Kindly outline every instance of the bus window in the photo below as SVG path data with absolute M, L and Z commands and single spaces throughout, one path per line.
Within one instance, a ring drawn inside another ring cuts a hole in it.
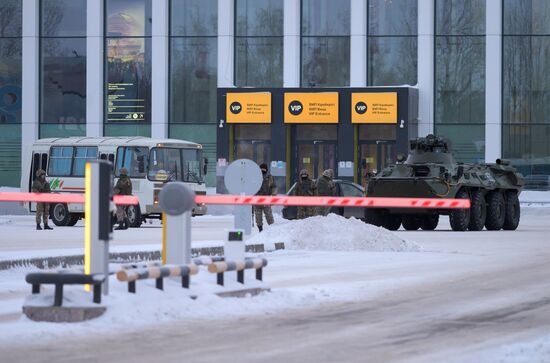
M 114 164 L 114 154 L 109 154 L 108 156 L 108 160 L 112 163 L 110 164 Z
M 41 169 L 45 171 L 47 170 L 47 163 L 48 155 L 45 153 L 42 154 L 41 163 Z
M 40 163 L 41 156 L 39 153 L 35 153 L 33 156 L 33 161 L 31 179 L 34 181 L 36 178 L 36 173 L 39 168 L 40 168 L 41 162 Z
M 107 158 L 107 154 L 101 153 L 100 156 L 100 160 L 106 160 Z
M 200 160 L 201 158 L 200 152 L 198 150 L 190 149 L 182 149 L 183 161 L 183 181 L 187 182 L 200 183 L 202 182 L 200 166 L 201 164 Z
M 148 168 L 148 147 L 119 147 L 117 151 L 117 157 L 115 175 L 119 177 L 120 169 L 124 167 L 128 170 L 128 176 L 135 178 L 143 178 L 146 176 L 146 172 Z
M 97 155 L 98 151 L 97 147 L 82 147 L 80 146 L 75 148 L 75 151 L 72 176 L 84 176 L 85 172 L 85 165 L 88 160 L 93 160 L 97 159 Z
M 152 148 L 150 155 L 150 166 L 148 176 L 150 180 L 159 181 L 182 181 L 181 164 L 181 158 L 180 149 L 170 148 Z
M 48 172 L 48 176 L 68 176 L 71 174 L 72 154 L 72 147 L 51 147 L 51 154 Z

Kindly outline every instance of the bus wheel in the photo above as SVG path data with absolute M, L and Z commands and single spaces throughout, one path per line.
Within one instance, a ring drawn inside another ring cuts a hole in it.
M 60 203 L 55 203 L 57 204 L 52 204 L 50 208 L 50 217 L 55 225 L 58 226 L 66 226 L 68 225 L 71 218 L 71 215 L 68 210 L 67 205 Z
M 76 224 L 80 218 L 80 215 L 76 213 L 70 213 L 70 218 L 67 224 L 67 226 L 72 226 L 76 225 Z
M 133 228 L 138 228 L 141 226 L 142 222 L 142 218 L 141 214 L 140 207 L 139 205 L 129 205 L 127 208 L 127 215 L 129 222 L 130 227 Z

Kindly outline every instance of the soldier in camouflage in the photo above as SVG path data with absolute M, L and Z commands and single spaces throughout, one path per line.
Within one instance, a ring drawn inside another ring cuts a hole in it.
M 263 163 L 259 166 L 263 176 L 262 184 L 260 189 L 256 195 L 269 196 L 276 194 L 276 185 L 273 176 L 268 173 L 268 168 L 267 164 Z M 274 220 L 271 207 L 270 205 L 253 205 L 253 210 L 255 217 L 256 225 L 261 233 L 263 229 L 263 222 L 262 211 L 268 223 L 270 225 L 274 223 Z
M 120 168 L 120 175 L 119 179 L 116 184 L 114 190 L 115 195 L 132 195 L 132 183 L 130 179 L 126 168 Z M 116 215 L 118 224 L 119 224 L 116 230 L 121 230 L 128 229 L 129 225 L 127 214 L 125 208 L 121 205 L 117 205 Z
M 296 196 L 313 196 L 317 195 L 317 188 L 314 181 L 309 177 L 309 172 L 305 169 L 300 170 L 300 176 L 297 182 L 296 187 Z M 307 206 L 298 206 L 297 211 L 297 219 L 304 219 L 315 215 L 315 207 Z
M 318 179 L 316 184 L 319 196 L 326 196 L 331 197 L 336 195 L 336 186 L 333 180 L 334 174 L 333 169 L 328 169 L 324 171 L 322 176 Z M 326 216 L 329 212 L 331 208 L 330 206 L 318 206 L 317 209 L 317 215 Z
M 40 223 L 43 219 L 44 226 L 44 230 L 50 230 L 54 229 L 48 226 L 49 212 L 49 203 L 37 203 L 36 208 L 36 230 L 42 230 Z M 36 178 L 33 182 L 32 187 L 32 192 L 39 193 L 51 193 L 50 185 L 47 181 L 45 177 L 46 173 L 43 169 L 36 170 Z

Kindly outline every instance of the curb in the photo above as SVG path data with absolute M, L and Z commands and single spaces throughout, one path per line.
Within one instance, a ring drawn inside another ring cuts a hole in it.
M 7 270 L 12 268 L 33 266 L 42 269 L 65 267 L 73 265 L 84 265 L 84 255 L 71 255 L 67 256 L 45 257 L 0 261 L 0 270 Z M 115 253 L 109 253 L 109 259 L 111 263 L 122 263 L 161 260 L 161 250 L 155 251 L 142 251 Z M 191 253 L 192 257 L 205 256 L 223 256 L 224 249 L 223 246 L 218 246 L 214 247 L 192 248 Z M 266 252 L 264 244 L 245 245 L 245 251 L 251 253 L 261 253 Z M 284 242 L 274 243 L 274 250 L 285 250 Z

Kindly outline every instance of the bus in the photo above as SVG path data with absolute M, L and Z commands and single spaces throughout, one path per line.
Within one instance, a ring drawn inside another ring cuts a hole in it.
M 84 193 L 84 185 L 85 163 L 90 160 L 107 160 L 112 164 L 115 184 L 121 168 L 126 168 L 133 185 L 133 194 L 139 198 L 139 205 L 126 207 L 131 227 L 138 227 L 147 219 L 161 219 L 161 211 L 158 201 L 159 192 L 166 183 L 173 181 L 183 182 L 199 195 L 206 195 L 206 189 L 204 178 L 207 168 L 208 160 L 202 157 L 202 145 L 188 141 L 171 139 L 156 139 L 144 137 L 70 137 L 68 138 L 50 138 L 38 140 L 24 151 L 21 182 L 21 191 L 30 191 L 38 169 L 44 169 L 53 193 Z M 58 203 L 50 205 L 50 217 L 56 226 L 74 226 L 84 215 L 84 206 L 80 204 L 69 204 Z M 192 211 L 193 216 L 206 214 L 207 209 L 204 204 L 197 204 Z M 31 212 L 35 212 L 35 203 L 26 203 L 25 207 Z

